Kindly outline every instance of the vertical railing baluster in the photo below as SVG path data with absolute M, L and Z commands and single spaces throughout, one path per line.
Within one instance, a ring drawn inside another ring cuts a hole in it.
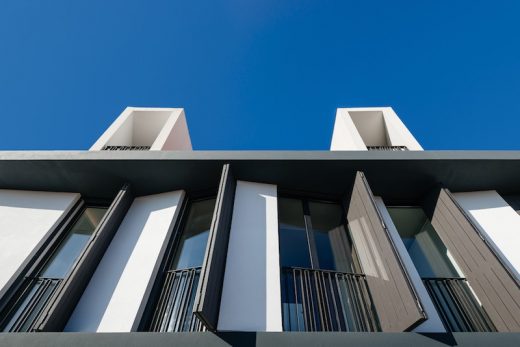
M 465 278 L 423 278 L 423 282 L 437 310 L 447 329 L 452 332 L 465 332 L 478 331 L 483 332 L 496 330 L 484 309 L 480 305 L 471 290 Z
M 284 325 L 284 330 L 299 331 L 326 331 L 377 331 L 379 327 L 366 281 L 365 275 L 359 274 L 354 274 L 323 270 L 296 268 L 282 268 L 282 277 L 281 282 L 283 286 L 282 290 L 285 302 L 281 304 L 285 307 L 290 306 L 293 299 L 297 308 L 301 307 L 304 326 L 301 326 L 300 314 L 297 314 L 296 322 L 292 321 L 292 313 L 290 309 L 282 310 Z M 293 292 L 295 297 L 290 297 L 287 291 Z
M 192 312 L 193 305 L 196 287 L 200 276 L 200 267 L 194 268 L 178 270 L 171 270 L 166 273 L 165 280 L 150 325 L 150 331 L 163 332 L 202 331 L 206 330 L 202 323 Z

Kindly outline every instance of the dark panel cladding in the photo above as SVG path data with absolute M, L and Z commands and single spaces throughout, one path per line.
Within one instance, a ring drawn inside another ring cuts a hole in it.
M 36 325 L 36 330 L 41 331 L 62 331 L 91 278 L 124 217 L 130 206 L 133 200 L 133 195 L 129 186 L 125 185 L 118 193 L 106 212 L 89 241 L 84 251 L 72 269 L 69 275 L 65 278 L 53 299 L 51 304 L 47 306 L 46 311 L 42 313 Z
M 12 189 L 77 192 L 87 196 L 111 198 L 125 182 L 131 183 L 136 196 L 147 195 L 182 189 L 189 194 L 214 187 L 212 183 L 219 180 L 223 163 L 231 163 L 235 179 L 278 185 L 292 191 L 302 190 L 311 193 L 321 193 L 339 199 L 349 192 L 344 182 L 353 179 L 356 171 L 363 171 L 371 183 L 371 188 L 375 195 L 384 196 L 386 203 L 397 205 L 414 205 L 437 184 L 441 182 L 453 191 L 498 190 L 503 195 L 520 193 L 520 151 L 410 151 L 266 151 L 120 151 L 76 152 L 0 152 L 0 188 Z
M 209 234 L 205 257 L 203 264 L 193 311 L 206 326 L 210 330 L 216 330 L 217 326 L 226 259 L 232 217 L 236 186 L 236 181 L 231 171 L 229 164 L 224 164 L 222 171 L 221 180 L 219 186 L 214 213 Z
M 365 275 L 379 319 L 382 331 L 387 332 L 400 332 L 410 330 L 426 318 L 424 311 L 404 269 L 383 221 L 378 211 L 369 186 L 362 172 L 357 172 L 349 203 L 347 215 L 348 223 L 352 238 L 357 250 L 362 269 Z
M 520 332 L 520 288 L 517 280 L 507 270 L 486 243 L 476 227 L 472 223 L 447 189 L 438 190 L 430 196 L 433 201 L 427 201 L 426 205 L 435 206 L 429 211 L 432 224 L 471 286 L 496 328 L 500 332 Z

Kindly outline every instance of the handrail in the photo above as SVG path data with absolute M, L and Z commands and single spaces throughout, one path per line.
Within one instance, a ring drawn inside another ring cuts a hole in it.
M 116 146 L 107 145 L 102 148 L 102 150 L 113 151 L 122 151 L 131 150 L 142 151 L 146 151 L 151 149 L 151 146 L 130 146 L 114 145 Z
M 449 277 L 445 278 L 422 278 L 423 282 L 447 329 L 452 332 L 483 332 L 496 331 L 496 328 L 483 308 L 476 299 L 466 279 L 464 278 Z
M 405 146 L 366 146 L 367 148 L 367 150 L 375 150 L 392 151 L 406 151 L 409 149 Z
M 190 268 L 174 270 L 168 270 L 165 275 L 165 279 L 152 320 L 149 330 L 155 332 L 189 332 L 204 331 L 205 328 L 201 321 L 193 314 L 193 307 L 196 291 L 200 276 L 201 267 Z
M 327 270 L 308 269 L 293 267 L 282 267 L 282 301 L 283 323 L 285 331 L 380 331 L 379 325 L 367 283 L 365 275 Z
M 34 327 L 41 313 L 48 303 L 59 286 L 63 279 L 57 278 L 33 277 L 26 277 L 13 303 L 9 305 L 9 309 L 5 314 L 2 321 L 0 323 L 1 331 L 14 332 L 29 332 L 34 330 Z

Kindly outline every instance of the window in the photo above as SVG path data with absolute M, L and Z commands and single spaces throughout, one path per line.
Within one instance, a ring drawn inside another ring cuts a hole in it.
M 35 322 L 53 294 L 67 275 L 76 261 L 82 253 L 87 243 L 107 210 L 105 207 L 93 207 L 85 207 L 65 233 L 59 238 L 50 254 L 46 255 L 41 267 L 36 271 L 36 275 L 26 276 L 20 290 L 0 316 L 5 317 L 0 324 L 2 331 L 31 331 Z
M 197 317 L 192 313 L 195 296 L 199 281 L 201 268 L 203 263 L 216 200 L 214 197 L 205 199 L 192 201 L 188 207 L 188 212 L 186 220 L 181 222 L 180 234 L 178 236 L 178 241 L 173 244 L 174 250 L 172 259 L 167 260 L 168 266 L 162 277 L 163 282 L 157 302 L 153 310 L 153 315 L 148 330 L 162 332 L 203 331 L 204 327 Z
M 388 211 L 414 264 L 440 315 L 447 329 L 454 332 L 467 331 L 495 331 L 494 327 L 488 316 L 471 289 L 467 281 L 458 269 L 448 250 L 440 238 L 422 209 L 418 207 L 389 207 Z
M 340 203 L 285 197 L 280 197 L 278 201 L 280 254 L 282 281 L 282 309 L 284 330 L 289 331 L 375 331 L 379 329 L 377 319 L 373 308 L 369 291 L 364 276 L 361 272 L 356 253 L 345 224 L 345 217 Z

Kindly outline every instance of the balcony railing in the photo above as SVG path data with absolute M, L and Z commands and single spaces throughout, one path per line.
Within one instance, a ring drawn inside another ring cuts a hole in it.
M 0 323 L 1 331 L 8 332 L 29 332 L 34 330 L 34 325 L 39 316 L 62 281 L 62 279 L 46 278 L 26 278 L 21 287 L 19 295 L 16 295 L 16 301 L 9 305 L 9 311 L 1 314 L 3 319 Z
M 339 331 L 368 332 L 380 330 L 377 318 L 367 284 L 365 276 L 361 274 L 355 274 L 330 271 L 295 268 L 282 268 L 282 293 L 283 325 L 285 331 Z
M 150 328 L 150 331 L 157 332 L 195 332 L 207 330 L 198 318 L 192 313 L 195 296 L 199 280 L 201 267 L 187 269 L 179 270 L 171 270 L 167 272 L 164 284 L 159 299 L 157 306 L 154 312 Z
M 423 281 L 447 329 L 453 332 L 483 332 L 496 331 L 496 329 L 485 311 L 475 297 L 468 284 L 466 279 L 462 278 L 423 278 Z
M 367 146 L 367 150 L 372 151 L 406 151 L 409 149 L 405 146 Z
M 102 148 L 104 149 L 102 150 L 113 151 L 146 151 L 150 150 L 151 146 L 106 146 Z

